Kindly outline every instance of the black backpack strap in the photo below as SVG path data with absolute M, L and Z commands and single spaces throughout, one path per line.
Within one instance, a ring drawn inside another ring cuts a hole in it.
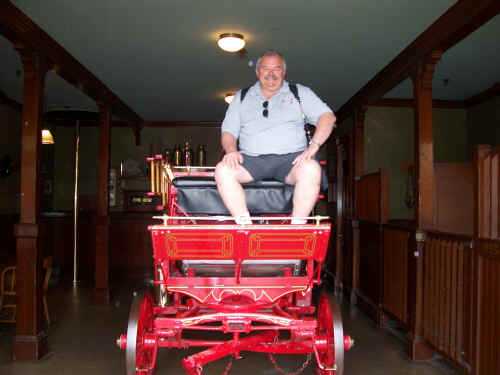
M 247 93 L 250 88 L 251 87 L 246 87 L 241 90 L 240 97 L 240 101 L 241 103 L 244 99 Z
M 296 99 L 299 103 L 301 102 L 300 99 L 298 92 L 298 88 L 296 84 L 290 84 L 289 82 L 289 88 L 290 90 L 293 94 Z

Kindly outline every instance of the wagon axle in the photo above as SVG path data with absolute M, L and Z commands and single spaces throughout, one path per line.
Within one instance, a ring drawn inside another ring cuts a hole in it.
M 183 340 L 178 344 L 174 344 L 171 342 L 165 343 L 160 340 L 158 344 L 159 347 L 180 348 L 185 349 L 190 347 L 205 346 L 214 346 L 233 341 L 207 341 L 205 340 L 201 341 Z M 327 348 L 328 342 L 327 338 L 316 338 L 314 342 L 315 347 L 323 350 Z M 125 350 L 127 342 L 127 334 L 123 334 L 118 338 L 116 340 L 116 344 L 120 349 Z M 344 350 L 350 350 L 354 345 L 354 340 L 348 335 L 344 335 Z M 148 338 L 145 338 L 144 345 L 149 346 L 153 346 L 157 345 L 158 338 L 152 335 Z M 276 344 L 276 342 L 269 342 L 270 345 Z M 260 345 L 268 345 L 261 342 Z

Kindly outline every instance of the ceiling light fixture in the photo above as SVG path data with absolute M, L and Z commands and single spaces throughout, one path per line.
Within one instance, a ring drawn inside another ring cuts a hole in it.
M 226 102 L 226 103 L 230 104 L 232 101 L 234 97 L 234 94 L 232 93 L 227 93 L 224 98 L 224 99 Z
M 49 129 L 43 129 L 42 132 L 42 144 L 54 144 L 54 138 L 52 134 Z
M 228 52 L 237 52 L 241 50 L 245 45 L 245 41 L 243 35 L 235 33 L 225 33 L 220 35 L 217 43 L 220 48 Z

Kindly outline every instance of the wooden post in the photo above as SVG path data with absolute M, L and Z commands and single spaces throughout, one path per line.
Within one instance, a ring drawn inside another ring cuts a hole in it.
M 422 324 L 423 314 L 423 263 L 425 236 L 424 230 L 433 228 L 434 165 L 433 154 L 433 116 L 432 93 L 432 81 L 435 65 L 441 57 L 442 51 L 432 51 L 418 66 L 412 77 L 414 87 L 415 109 L 415 156 L 416 174 L 415 199 L 416 241 L 417 247 L 414 253 L 415 258 L 415 292 L 410 303 L 410 330 L 408 340 L 408 352 L 411 359 L 416 360 L 429 359 L 434 353 L 424 341 Z
M 355 138 L 354 142 L 355 154 L 355 170 L 354 172 L 355 178 L 364 175 L 364 124 L 365 120 L 366 108 L 362 107 L 355 112 L 354 125 L 354 130 Z
M 95 227 L 96 233 L 95 256 L 95 286 L 93 296 L 93 302 L 98 304 L 109 303 L 110 298 L 109 291 L 109 191 L 108 184 L 110 164 L 110 133 L 111 111 L 110 106 L 98 103 L 100 112 L 99 129 L 99 150 L 98 183 L 98 194 L 97 211 Z
M 16 285 L 17 303 L 17 312 L 16 333 L 13 344 L 13 360 L 38 360 L 47 353 L 47 346 L 48 336 L 42 310 L 42 260 L 41 229 L 39 221 L 40 191 L 40 170 L 42 115 L 44 86 L 47 64 L 44 58 L 33 51 L 17 44 L 15 48 L 19 51 L 24 70 L 24 80 L 22 130 L 21 161 L 20 202 L 20 220 L 14 229 L 16 239 L 17 255 Z
M 336 242 L 335 247 L 336 251 L 335 256 L 335 293 L 339 293 L 342 289 L 342 278 L 343 256 L 343 247 L 344 241 L 343 237 L 344 211 L 344 191 L 345 187 L 344 174 L 344 167 L 343 165 L 345 153 L 344 146 L 338 137 L 336 141 L 337 155 L 337 164 L 336 173 L 337 171 L 336 192 L 337 195 L 336 200 L 336 213 L 335 224 Z
M 357 205 L 355 201 L 359 198 L 356 195 L 356 181 L 364 174 L 364 123 L 366 111 L 366 108 L 363 108 L 356 110 L 354 116 L 354 164 L 353 209 L 352 232 L 353 230 L 352 241 L 352 246 L 353 250 L 352 259 L 352 288 L 350 297 L 350 301 L 353 306 L 357 303 L 357 291 L 359 287 L 359 265 L 360 243 L 359 220 L 356 209 Z
M 140 127 L 132 127 L 132 129 L 135 139 L 135 144 L 136 146 L 140 146 L 141 144 L 141 132 L 142 128 Z

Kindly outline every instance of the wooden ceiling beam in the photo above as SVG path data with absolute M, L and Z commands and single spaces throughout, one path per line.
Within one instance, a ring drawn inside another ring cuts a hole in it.
M 2 103 L 20 112 L 22 111 L 22 104 L 8 97 L 4 92 L 0 90 L 0 103 Z
M 407 47 L 342 106 L 336 114 L 339 123 L 353 114 L 356 108 L 365 105 L 370 105 L 409 76 L 415 68 L 417 62 L 435 50 L 446 51 L 495 16 L 500 12 L 500 0 L 460 0 L 451 7 L 436 21 L 419 36 Z
M 484 102 L 496 96 L 500 96 L 500 83 L 496 82 L 493 86 L 478 94 L 473 96 L 465 101 L 465 105 L 468 107 L 483 103 Z
M 0 7 L 0 33 L 14 44 L 22 44 L 28 46 L 47 58 L 52 66 L 52 70 L 68 82 L 97 102 L 101 102 L 110 105 L 113 113 L 122 119 L 131 122 L 133 126 L 140 127 L 143 121 L 141 117 L 125 103 L 102 82 L 79 62 L 68 52 L 20 10 L 9 1 L 2 1 Z

